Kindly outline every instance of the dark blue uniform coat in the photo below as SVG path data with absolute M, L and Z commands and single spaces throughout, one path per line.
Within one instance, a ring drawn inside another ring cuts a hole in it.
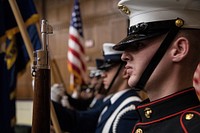
M 90 109 L 86 111 L 76 111 L 67 109 L 56 103 L 54 103 L 54 105 L 58 119 L 60 126 L 63 131 L 67 131 L 71 133 L 95 133 L 95 132 L 99 133 L 103 130 L 105 125 L 107 125 L 106 127 L 109 129 L 108 132 L 115 132 L 122 133 L 131 132 L 132 129 L 138 118 L 137 114 L 135 110 L 135 105 L 139 105 L 140 99 L 135 91 L 130 89 L 124 93 L 111 105 L 107 111 L 108 111 L 107 118 L 102 118 L 103 122 L 98 123 L 98 121 L 99 117 L 102 112 L 102 111 L 107 104 L 108 100 L 102 103 L 102 105 L 93 109 Z M 110 116 L 111 117 L 113 118 L 109 120 Z M 107 122 L 108 120 L 112 122 Z M 115 115 L 112 114 L 115 113 Z
M 149 103 L 146 99 L 142 104 L 137 107 L 141 120 L 135 126 L 133 130 L 133 133 L 200 133 L 200 103 L 197 96 L 195 91 L 194 88 L 190 88 L 184 90 L 168 96 L 154 101 Z

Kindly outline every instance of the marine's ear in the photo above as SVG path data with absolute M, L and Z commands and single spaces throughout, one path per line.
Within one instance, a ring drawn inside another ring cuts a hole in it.
M 187 38 L 183 37 L 180 37 L 178 38 L 173 42 L 170 52 L 172 59 L 173 62 L 178 62 L 182 60 L 184 58 L 185 58 L 188 53 L 189 49 L 189 42 Z

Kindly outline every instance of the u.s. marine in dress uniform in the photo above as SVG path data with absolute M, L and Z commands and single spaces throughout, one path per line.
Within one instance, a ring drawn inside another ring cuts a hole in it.
M 125 67 L 129 75 L 128 84 L 133 88 L 139 90 L 147 91 L 148 99 L 143 101 L 137 108 L 137 110 L 140 116 L 140 120 L 133 128 L 133 133 L 200 133 L 200 103 L 193 86 L 193 76 L 196 68 L 200 60 L 200 0 L 125 0 L 121 0 L 118 4 L 119 9 L 129 18 L 129 22 L 128 35 L 113 48 L 116 50 L 123 50 L 122 59 L 127 62 Z

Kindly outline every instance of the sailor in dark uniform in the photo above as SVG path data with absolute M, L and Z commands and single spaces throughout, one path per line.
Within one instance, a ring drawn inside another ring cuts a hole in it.
M 116 51 L 111 48 L 116 44 L 108 43 L 103 44 L 104 58 L 104 62 L 100 69 L 106 71 L 102 74 L 105 91 L 103 91 L 106 96 L 103 100 L 102 104 L 97 107 L 90 109 L 86 111 L 77 111 L 64 108 L 56 102 L 53 102 L 61 129 L 68 132 L 75 133 L 123 133 L 127 133 L 131 132 L 134 125 L 139 119 L 136 110 L 135 112 L 135 107 L 142 101 L 136 91 L 128 87 L 127 80 L 128 76 L 125 71 L 124 67 L 125 63 L 121 60 L 121 56 L 122 52 Z
M 96 133 L 112 133 L 131 132 L 132 128 L 132 127 L 136 122 L 138 118 L 137 114 L 135 111 L 135 106 L 139 104 L 141 100 L 136 91 L 132 89 L 128 86 L 127 81 L 128 76 L 124 68 L 125 63 L 121 59 L 122 52 L 121 51 L 117 51 L 112 48 L 115 44 L 111 43 L 104 43 L 103 45 L 104 59 L 105 63 L 98 69 L 104 69 L 104 73 L 102 75 L 105 92 L 106 95 L 110 96 L 109 101 L 110 99 L 110 105 L 105 107 L 102 111 L 99 117 L 97 126 L 96 131 Z
M 149 99 L 143 101 L 137 108 L 137 110 L 140 116 L 140 120 L 134 127 L 132 133 L 200 133 L 200 103 L 193 86 L 193 76 L 196 68 L 200 60 L 200 0 L 121 0 L 118 4 L 119 9 L 127 16 L 129 17 L 130 23 L 127 37 L 112 48 L 119 51 L 123 50 L 122 59 L 127 62 L 125 67 L 129 75 L 128 84 L 134 89 L 146 91 Z

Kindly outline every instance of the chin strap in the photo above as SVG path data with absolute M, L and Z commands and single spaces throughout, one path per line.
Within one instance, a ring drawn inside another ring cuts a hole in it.
M 179 19 L 177 19 L 172 23 L 172 27 L 165 38 L 156 52 L 152 58 L 150 62 L 147 66 L 140 78 L 138 82 L 134 88 L 136 90 L 141 90 L 145 87 L 146 83 L 153 72 L 159 63 L 169 47 L 171 43 L 176 36 L 182 26 L 183 26 L 184 22 L 183 20 L 178 18 Z
M 124 62 L 121 62 L 119 67 L 112 80 L 108 88 L 108 89 L 105 90 L 105 94 L 107 94 L 110 90 L 113 84 L 119 73 L 121 69 L 124 65 Z

